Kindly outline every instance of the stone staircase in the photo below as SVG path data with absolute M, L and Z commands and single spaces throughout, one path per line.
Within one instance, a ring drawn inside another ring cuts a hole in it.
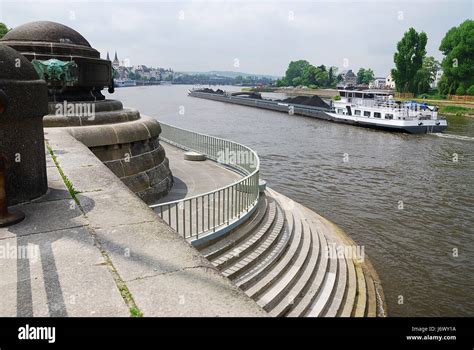
M 306 317 L 365 317 L 385 316 L 383 293 L 377 274 L 366 257 L 362 260 L 345 247 L 355 248 L 355 243 L 337 227 L 309 209 L 268 188 L 260 199 L 255 213 L 240 227 L 226 235 L 196 246 L 205 257 L 218 269 L 244 291 L 272 316 Z M 341 254 L 328 254 L 328 247 L 336 248 L 341 249 Z

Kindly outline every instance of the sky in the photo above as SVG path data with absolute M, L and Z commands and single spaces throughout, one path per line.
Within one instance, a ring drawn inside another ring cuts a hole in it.
M 377 76 L 386 76 L 393 67 L 393 55 L 396 49 L 396 44 L 410 27 L 428 34 L 427 54 L 441 60 L 443 56 L 438 48 L 443 37 L 450 28 L 474 17 L 474 0 L 422 0 L 400 1 L 297 0 L 289 1 L 268 0 L 174 1 L 152 0 L 92 0 L 59 1 L 55 0 L 0 0 L 0 21 L 13 28 L 28 22 L 42 20 L 55 21 L 71 27 L 80 32 L 105 58 L 108 50 L 112 57 L 116 49 L 120 60 L 132 65 L 142 64 L 155 67 L 171 68 L 176 71 L 200 71 L 219 70 L 283 76 L 290 60 L 305 59 L 315 65 L 324 64 L 357 71 L 360 67 L 372 68 Z

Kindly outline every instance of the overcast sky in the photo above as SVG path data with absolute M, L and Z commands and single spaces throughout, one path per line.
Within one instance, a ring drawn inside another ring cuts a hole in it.
M 377 76 L 385 76 L 393 66 L 393 55 L 397 42 L 409 27 L 425 31 L 428 36 L 427 53 L 441 59 L 439 44 L 447 30 L 474 16 L 474 0 L 350 1 L 339 0 L 327 1 L 312 0 L 300 1 L 235 1 L 162 1 L 156 0 L 138 1 L 124 0 L 114 1 L 0 0 L 0 21 L 11 27 L 38 20 L 56 21 L 76 29 L 105 57 L 107 50 L 112 54 L 116 49 L 120 60 L 128 59 L 132 65 L 141 64 L 170 68 L 180 71 L 228 70 L 262 74 L 283 75 L 290 60 L 305 59 L 315 65 L 325 64 L 338 66 L 341 70 L 346 68 L 356 70 L 360 67 L 372 67 Z

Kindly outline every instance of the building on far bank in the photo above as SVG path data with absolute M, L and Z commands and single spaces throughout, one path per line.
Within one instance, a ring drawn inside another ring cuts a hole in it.
M 384 77 L 375 77 L 369 84 L 369 88 L 374 89 L 384 89 L 386 86 L 386 78 Z
M 385 88 L 391 89 L 395 89 L 396 87 L 395 82 L 392 76 L 391 77 L 391 73 L 389 73 L 385 80 Z
M 346 70 L 341 72 L 342 81 L 338 84 L 338 87 L 352 87 L 356 85 L 357 85 L 357 77 L 355 73 L 350 70 Z
M 112 65 L 114 69 L 118 69 L 120 65 L 119 59 L 118 58 L 116 50 L 115 53 L 114 60 L 112 61 Z

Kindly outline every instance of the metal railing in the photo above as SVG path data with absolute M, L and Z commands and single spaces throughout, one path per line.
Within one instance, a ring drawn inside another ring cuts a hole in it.
M 259 198 L 259 159 L 257 154 L 251 149 L 241 144 L 227 140 L 191 131 L 160 123 L 162 130 L 160 140 L 187 151 L 193 151 L 203 154 L 209 159 L 217 162 L 241 174 L 243 178 L 232 184 L 206 193 L 182 199 L 149 206 L 168 224 L 185 238 L 198 239 L 204 235 L 221 230 L 236 222 L 256 206 Z

